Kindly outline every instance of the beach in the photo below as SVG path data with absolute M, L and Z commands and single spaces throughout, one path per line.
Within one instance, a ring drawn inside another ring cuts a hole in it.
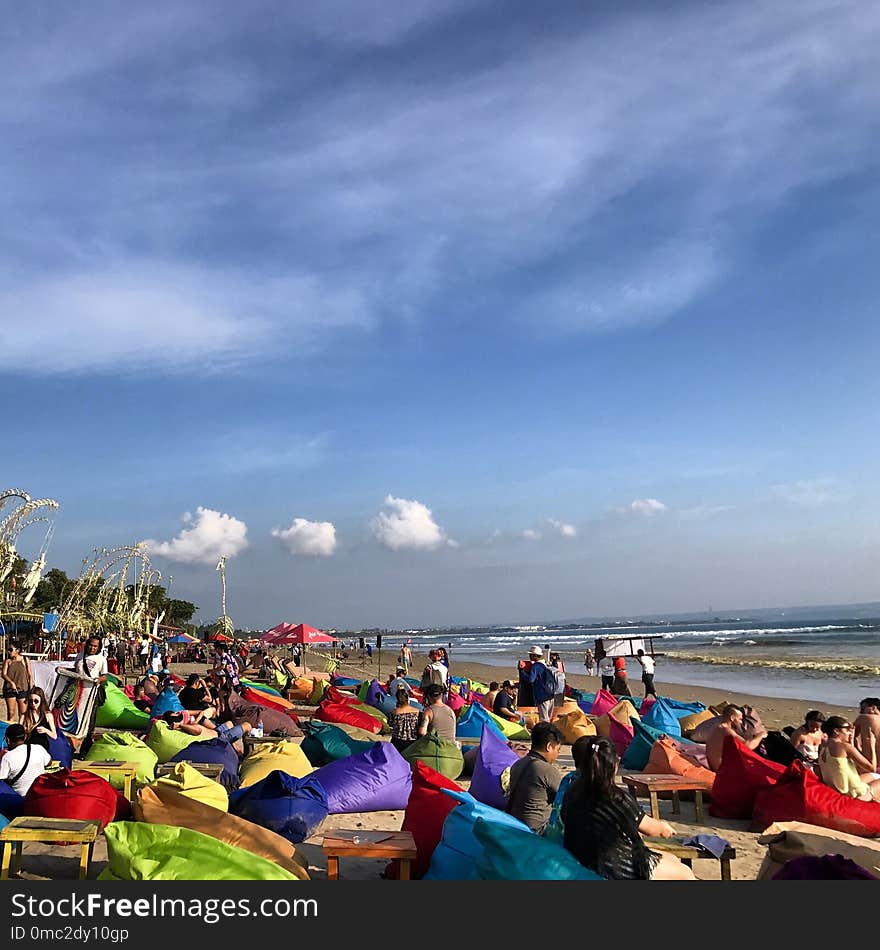
M 672 814 L 672 802 L 660 799 L 661 816 L 672 824 L 677 834 L 690 836 L 700 833 L 717 835 L 725 839 L 736 849 L 737 857 L 732 863 L 732 879 L 737 880 L 755 880 L 767 849 L 757 841 L 761 830 L 753 829 L 748 821 L 722 820 L 706 815 L 703 824 L 696 823 L 693 802 L 683 801 L 680 815 Z M 809 701 L 781 699 L 721 691 L 696 685 L 686 686 L 663 684 L 660 666 L 657 687 L 659 694 L 682 701 L 697 701 L 709 706 L 723 701 L 752 705 L 759 713 L 768 729 L 779 729 L 787 725 L 800 725 L 807 709 L 818 708 L 829 714 L 853 715 L 855 710 L 828 705 L 817 698 Z M 71 878 L 75 874 L 78 848 L 30 844 L 24 851 L 22 878 L 35 880 Z M 329 815 L 320 832 L 338 828 L 382 831 L 400 830 L 404 812 L 400 810 L 337 815 Z M 469 662 L 452 665 L 453 674 L 486 683 L 493 679 L 516 678 L 516 669 Z M 340 863 L 340 878 L 352 880 L 379 879 L 387 862 L 379 859 L 350 858 Z M 308 862 L 311 879 L 326 879 L 327 869 L 318 834 L 295 847 Z M 342 661 L 337 672 L 355 678 L 378 678 L 381 671 L 376 654 L 372 663 L 360 660 Z M 700 880 L 720 880 L 720 864 L 714 860 L 697 860 L 693 871 Z M 599 679 L 579 673 L 567 673 L 567 681 L 576 688 L 589 692 L 599 689 Z M 106 865 L 106 845 L 102 836 L 95 846 L 90 878 L 95 878 Z M 183 676 L 191 672 L 205 672 L 202 664 L 173 664 L 174 673 Z M 573 769 L 570 746 L 565 745 L 557 764 L 563 772 Z M 381 666 L 382 681 L 394 671 L 394 660 L 387 655 Z M 417 676 L 427 661 L 426 655 L 414 654 L 412 673 Z M 631 680 L 633 695 L 641 696 L 641 681 Z M 462 777 L 457 783 L 466 791 L 470 780 Z

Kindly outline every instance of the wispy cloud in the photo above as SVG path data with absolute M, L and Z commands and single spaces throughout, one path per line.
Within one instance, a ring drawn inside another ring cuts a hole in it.
M 221 556 L 234 557 L 248 547 L 247 526 L 244 522 L 230 515 L 212 509 L 199 506 L 194 515 L 188 511 L 183 517 L 184 528 L 173 539 L 164 542 L 148 539 L 143 542 L 151 553 L 179 562 L 190 563 L 213 564 Z
M 542 536 L 540 532 L 536 530 L 532 529 L 524 529 L 520 534 L 521 537 L 527 540 L 533 541 L 536 540 L 540 540 Z
M 643 498 L 634 500 L 622 510 L 627 513 L 639 515 L 648 516 L 664 513 L 668 510 L 668 506 L 663 502 L 654 498 Z
M 378 513 L 372 522 L 373 533 L 381 544 L 393 550 L 412 549 L 434 549 L 444 545 L 457 548 L 457 543 L 447 537 L 444 531 L 436 522 L 430 509 L 420 501 L 398 498 L 388 495 L 384 502 L 385 510 Z
M 821 507 L 836 502 L 844 496 L 844 491 L 835 479 L 827 477 L 800 480 L 790 483 L 772 485 L 774 494 L 789 503 L 798 507 L 811 508 Z
M 550 518 L 546 521 L 551 527 L 563 537 L 568 538 L 573 538 L 577 536 L 577 530 L 574 525 L 555 519 Z
M 330 557 L 336 552 L 337 543 L 335 526 L 330 522 L 317 522 L 302 518 L 294 518 L 292 524 L 286 529 L 275 528 L 271 531 L 272 536 L 278 538 L 291 555 Z

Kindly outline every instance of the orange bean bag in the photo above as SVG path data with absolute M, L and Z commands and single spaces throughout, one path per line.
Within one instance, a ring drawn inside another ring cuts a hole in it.
M 558 715 L 554 721 L 555 726 L 562 733 L 564 743 L 573 744 L 579 737 L 596 735 L 596 726 L 583 710 L 577 708 L 571 711 Z
M 706 781 L 710 783 L 714 782 L 716 773 L 708 769 L 693 763 L 677 750 L 669 738 L 660 738 L 655 741 L 651 749 L 648 762 L 643 770 L 645 773 L 662 774 L 674 774 L 689 778 Z

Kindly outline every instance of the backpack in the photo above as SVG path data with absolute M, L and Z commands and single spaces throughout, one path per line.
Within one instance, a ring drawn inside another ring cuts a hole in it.
M 429 664 L 424 668 L 420 683 L 420 690 L 424 691 L 429 685 L 435 684 L 443 686 L 443 678 L 441 673 L 434 665 Z
M 547 698 L 553 697 L 557 691 L 557 682 L 555 670 L 543 663 L 543 671 L 540 679 L 541 689 Z

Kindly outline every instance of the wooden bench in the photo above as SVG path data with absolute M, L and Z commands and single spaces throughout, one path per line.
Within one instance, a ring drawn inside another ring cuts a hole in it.
M 79 880 L 85 880 L 88 875 L 94 843 L 100 831 L 99 823 L 92 821 L 74 820 L 38 817 L 19 817 L 14 819 L 0 831 L 0 841 L 3 845 L 2 863 L 0 861 L 0 880 L 8 880 L 13 846 L 15 844 L 14 874 L 20 873 L 21 867 L 22 846 L 24 842 L 36 842 L 56 844 L 81 844 L 81 853 L 79 867 Z
M 659 820 L 658 792 L 672 792 L 672 812 L 676 815 L 680 814 L 680 805 L 679 792 L 692 790 L 695 794 L 695 812 L 697 822 L 702 824 L 704 820 L 703 799 L 703 792 L 711 792 L 712 782 L 690 778 L 675 774 L 637 773 L 620 777 L 636 799 L 639 793 L 648 795 L 650 799 L 651 816 Z
M 731 861 L 737 857 L 735 848 L 728 845 L 725 850 L 719 858 L 702 848 L 683 844 L 683 835 L 667 839 L 645 836 L 643 840 L 647 846 L 653 850 L 666 851 L 680 858 L 684 864 L 691 868 L 693 859 L 717 859 L 720 864 L 720 874 L 722 880 L 731 880 Z
M 219 782 L 223 769 L 223 765 L 216 763 L 206 763 L 186 762 L 186 764 L 205 777 L 215 781 Z M 176 765 L 181 763 L 169 762 L 161 765 L 157 765 L 155 772 L 156 779 L 173 773 Z
M 336 829 L 323 836 L 322 848 L 327 859 L 327 880 L 339 880 L 339 857 L 379 858 L 396 859 L 400 862 L 399 880 L 410 880 L 410 862 L 417 857 L 417 851 L 412 833 L 408 831 L 400 831 L 392 832 Z
M 123 793 L 128 800 L 132 800 L 132 788 L 138 769 L 142 767 L 139 763 L 116 760 L 79 760 L 76 764 L 77 769 L 88 771 L 109 779 L 114 775 L 122 775 L 124 784 Z

